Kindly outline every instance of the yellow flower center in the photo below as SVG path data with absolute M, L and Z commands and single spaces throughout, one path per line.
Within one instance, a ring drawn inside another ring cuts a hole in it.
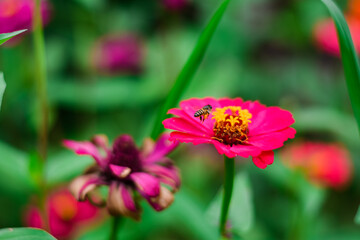
M 252 115 L 249 111 L 238 106 L 229 106 L 222 108 L 218 108 L 212 113 L 213 117 L 211 118 L 216 120 L 213 130 L 215 136 L 212 138 L 222 143 L 229 145 L 240 144 L 246 142 L 248 138 L 247 135 L 249 131 L 248 129 L 248 125 L 251 121 Z

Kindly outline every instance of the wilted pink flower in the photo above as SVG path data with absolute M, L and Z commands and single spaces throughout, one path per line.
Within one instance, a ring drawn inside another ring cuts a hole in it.
M 46 203 L 48 222 L 50 230 L 50 233 L 58 239 L 66 239 L 71 238 L 78 229 L 95 220 L 99 215 L 99 210 L 88 202 L 78 202 L 68 190 L 62 189 L 50 195 Z M 36 206 L 29 206 L 26 212 L 25 221 L 26 226 L 45 229 L 45 225 L 41 211 Z
M 77 142 L 69 140 L 64 140 L 64 145 L 73 150 L 80 155 L 90 155 L 96 160 L 96 165 L 88 170 L 85 174 L 75 179 L 71 184 L 70 189 L 79 201 L 85 200 L 93 189 L 100 185 L 106 185 L 110 186 L 107 202 L 107 207 L 110 214 L 127 216 L 137 220 L 140 219 L 141 210 L 138 204 L 138 199 L 139 195 L 146 199 L 151 206 L 158 212 L 170 206 L 174 199 L 173 192 L 177 191 L 180 185 L 180 180 L 177 168 L 173 164 L 170 159 L 165 156 L 177 146 L 177 143 L 167 141 L 168 135 L 165 134 L 155 143 L 149 139 L 145 140 L 143 147 L 141 151 L 137 148 L 131 136 L 127 135 L 123 135 L 117 138 L 111 147 L 108 146 L 108 141 L 106 137 L 102 135 L 95 136 L 92 142 Z M 160 183 L 168 185 L 172 191 L 171 191 Z
M 35 5 L 35 0 L 0 0 L 0 33 L 7 33 L 19 30 L 26 29 L 32 29 L 33 13 Z M 41 6 L 42 18 L 44 24 L 48 23 L 50 16 L 50 4 L 46 1 L 42 1 Z
M 328 187 L 338 188 L 347 184 L 351 178 L 352 172 L 352 164 L 349 153 L 346 148 L 338 144 L 334 143 L 308 142 L 300 143 L 293 144 L 282 150 L 281 155 L 285 164 L 292 168 L 301 170 L 313 183 Z
M 278 107 L 267 107 L 256 101 L 244 101 L 240 98 L 230 99 L 228 98 L 216 99 L 210 97 L 201 99 L 194 98 L 180 102 L 180 109 L 170 109 L 167 113 L 179 116 L 163 120 L 165 128 L 176 130 L 170 134 L 170 140 L 178 140 L 181 142 L 192 142 L 194 145 L 204 143 L 213 144 L 219 153 L 231 158 L 236 156 L 247 157 L 251 156 L 255 165 L 260 168 L 264 168 L 273 163 L 274 155 L 273 150 L 282 146 L 285 141 L 290 138 L 294 138 L 296 130 L 288 126 L 293 125 L 294 121 L 291 113 Z M 194 107 L 199 106 L 201 107 L 210 104 L 214 110 L 204 122 L 193 116 L 195 112 Z
M 163 4 L 164 7 L 169 10 L 174 11 L 179 11 L 185 8 L 188 4 L 188 0 L 162 0 Z
M 142 71 L 144 58 L 144 53 L 143 44 L 139 37 L 131 34 L 114 34 L 110 35 L 107 35 L 99 39 L 95 44 L 92 51 L 92 55 L 91 59 L 93 67 L 100 73 L 105 75 L 128 74 L 137 74 Z

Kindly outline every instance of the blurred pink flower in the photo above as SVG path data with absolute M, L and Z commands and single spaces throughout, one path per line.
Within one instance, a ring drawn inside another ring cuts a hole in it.
M 300 169 L 308 177 L 310 181 L 316 184 L 327 187 L 339 188 L 349 183 L 352 175 L 352 164 L 349 153 L 346 148 L 338 144 L 333 143 L 309 142 L 303 142 L 290 145 L 282 150 L 281 153 L 282 158 L 285 164 L 294 169 Z
M 185 8 L 188 4 L 188 0 L 162 0 L 163 4 L 164 7 L 169 10 L 174 11 L 179 11 Z
M 167 140 L 169 136 L 164 133 L 156 143 L 149 139 L 145 140 L 143 147 L 140 152 L 130 135 L 122 135 L 115 140 L 112 147 L 108 147 L 108 141 L 106 137 L 102 135 L 95 136 L 92 142 L 87 141 L 83 142 L 79 142 L 68 140 L 64 140 L 64 145 L 73 150 L 80 155 L 90 155 L 95 159 L 96 165 L 91 168 L 83 175 L 74 179 L 69 188 L 79 201 L 82 201 L 89 197 L 92 190 L 100 185 L 107 185 L 110 187 L 107 201 L 107 209 L 112 216 L 121 215 L 130 217 L 136 220 L 140 220 L 141 210 L 138 204 L 139 195 L 146 199 L 151 206 L 158 212 L 170 206 L 174 199 L 173 193 L 180 187 L 180 179 L 178 171 L 170 159 L 166 157 L 178 144 Z M 164 186 L 161 183 L 168 185 L 171 190 Z
M 338 41 L 336 29 L 333 21 L 331 18 L 327 18 L 320 21 L 314 26 L 313 34 L 315 42 L 318 48 L 328 53 L 336 56 L 340 56 L 340 49 Z M 350 0 L 348 3 L 348 9 L 345 15 L 350 31 L 354 44 L 354 46 L 358 54 L 360 53 L 360 0 Z
M 46 203 L 48 222 L 50 230 L 50 233 L 58 239 L 67 239 L 72 237 L 76 231 L 78 231 L 79 227 L 84 226 L 95 220 L 99 215 L 99 210 L 95 206 L 91 205 L 88 201 L 84 202 L 78 202 L 68 190 L 62 189 L 57 191 L 50 195 Z M 26 212 L 25 217 L 25 222 L 26 226 L 45 229 L 45 225 L 42 214 L 38 208 L 34 206 L 29 206 Z
M 128 74 L 137 74 L 142 71 L 144 58 L 144 53 L 143 44 L 139 37 L 131 34 L 114 34 L 101 37 L 95 44 L 92 51 L 92 55 L 91 59 L 93 67 L 100 73 L 105 75 Z
M 35 5 L 35 0 L 0 0 L 0 33 L 7 33 L 23 29 L 32 29 L 33 12 Z M 48 23 L 50 18 L 50 4 L 46 1 L 42 1 L 41 5 L 41 9 L 43 21 L 44 25 Z
M 291 113 L 278 107 L 267 107 L 256 101 L 244 101 L 240 98 L 231 99 L 227 98 L 216 99 L 210 97 L 202 99 L 194 98 L 180 102 L 180 109 L 170 109 L 167 113 L 179 116 L 167 119 L 163 121 L 165 128 L 176 130 L 170 134 L 170 140 L 178 140 L 181 142 L 191 142 L 195 145 L 203 143 L 213 144 L 217 150 L 219 154 L 224 154 L 231 159 L 236 156 L 247 157 L 252 156 L 253 161 L 256 166 L 263 169 L 273 163 L 274 155 L 273 150 L 282 146 L 287 139 L 295 137 L 296 130 L 288 126 L 293 125 L 294 121 Z M 194 107 L 202 107 L 209 104 L 215 109 L 203 123 L 194 116 L 195 111 Z

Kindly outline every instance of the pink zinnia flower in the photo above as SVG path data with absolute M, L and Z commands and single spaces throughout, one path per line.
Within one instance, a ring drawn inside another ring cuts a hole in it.
M 348 150 L 344 147 L 338 144 L 334 143 L 307 142 L 293 144 L 291 145 L 281 151 L 281 155 L 285 164 L 291 168 L 301 170 L 308 177 L 310 181 L 316 184 L 327 187 L 339 188 L 344 186 L 350 181 L 352 174 L 352 164 Z
M 23 29 L 32 29 L 33 12 L 35 5 L 35 0 L 0 0 L 0 33 L 6 33 L 15 31 Z M 50 15 L 50 4 L 46 1 L 42 1 L 41 6 L 42 18 L 44 24 L 48 23 Z
M 128 74 L 137 74 L 141 72 L 143 68 L 144 56 L 144 50 L 143 44 L 139 37 L 132 34 L 112 34 L 101 37 L 95 44 L 92 51 L 92 55 L 91 59 L 93 67 L 100 73 L 105 75 Z
M 99 210 L 88 202 L 78 202 L 68 190 L 60 189 L 50 195 L 46 203 L 48 222 L 50 230 L 50 233 L 58 239 L 70 239 L 80 227 L 84 227 L 96 219 L 99 215 Z M 32 205 L 28 207 L 25 216 L 25 222 L 26 226 L 45 229 L 45 225 L 41 211 L 35 206 Z
M 141 210 L 137 202 L 139 195 L 146 199 L 151 206 L 158 212 L 170 206 L 174 199 L 173 193 L 180 187 L 180 179 L 177 168 L 175 167 L 170 159 L 166 157 L 177 145 L 177 143 L 168 141 L 168 135 L 164 134 L 156 143 L 148 139 L 144 143 L 143 147 L 140 151 L 136 146 L 131 136 L 123 135 L 117 138 L 114 142 L 112 147 L 108 147 L 108 141 L 106 137 L 102 135 L 95 136 L 92 142 L 77 142 L 69 140 L 64 140 L 64 145 L 73 150 L 80 155 L 90 155 L 96 160 L 96 165 L 91 168 L 83 175 L 75 179 L 71 184 L 70 189 L 79 201 L 83 201 L 95 187 L 102 185 L 106 185 L 110 186 L 107 202 L 107 207 L 110 214 L 115 215 L 125 215 L 139 221 Z M 168 185 L 171 189 L 171 191 L 166 187 L 161 183 Z
M 167 113 L 179 116 L 163 120 L 165 128 L 176 130 L 170 134 L 170 140 L 178 140 L 181 142 L 192 142 L 194 145 L 204 143 L 213 144 L 219 153 L 231 158 L 238 156 L 246 158 L 252 156 L 253 161 L 256 166 L 263 169 L 273 163 L 274 155 L 273 150 L 282 146 L 285 141 L 290 138 L 294 138 L 296 130 L 288 126 L 293 125 L 294 121 L 291 113 L 278 107 L 267 107 L 256 101 L 244 101 L 240 98 L 231 99 L 227 98 L 218 99 L 209 98 L 199 99 L 194 98 L 180 102 L 180 109 L 170 109 Z M 204 122 L 194 116 L 195 111 L 193 106 L 205 106 L 209 104 L 212 106 L 213 111 Z

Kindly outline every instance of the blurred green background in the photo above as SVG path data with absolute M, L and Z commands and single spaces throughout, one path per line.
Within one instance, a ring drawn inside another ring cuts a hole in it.
M 313 29 L 316 22 L 329 16 L 321 1 L 307 0 L 232 0 L 212 40 L 203 62 L 183 98 L 211 96 L 218 97 L 241 97 L 247 100 L 258 100 L 267 105 L 278 105 L 293 112 L 296 121 L 297 139 L 336 142 L 341 142 L 350 150 L 354 165 L 354 176 L 348 187 L 338 191 L 318 189 L 307 182 L 298 174 L 285 169 L 277 157 L 273 165 L 264 170 L 256 168 L 250 160 L 238 159 L 238 168 L 247 172 L 238 176 L 237 206 L 232 210 L 240 223 L 235 227 L 237 239 L 360 239 L 360 229 L 353 221 L 360 201 L 359 156 L 359 137 L 348 97 L 340 58 L 327 54 L 316 48 L 313 36 Z M 140 147 L 144 138 L 149 136 L 159 105 L 163 100 L 194 46 L 201 31 L 219 4 L 219 0 L 188 0 L 185 7 L 175 10 L 167 9 L 162 0 L 52 0 L 51 20 L 45 28 L 45 34 L 48 74 L 48 94 L 51 105 L 49 137 L 49 158 L 45 169 L 47 182 L 53 186 L 63 185 L 84 170 L 93 161 L 85 157 L 79 157 L 61 147 L 62 139 L 86 140 L 98 133 L 104 133 L 112 140 L 120 134 L 132 134 Z M 31 34 L 26 34 L 17 45 L 0 48 L 0 69 L 4 74 L 7 85 L 0 116 L 0 227 L 22 226 L 22 212 L 36 190 L 29 173 L 29 163 L 36 150 L 37 128 L 40 112 L 37 107 L 34 83 L 34 55 Z M 222 159 L 211 146 L 194 146 L 183 143 L 172 156 L 182 171 L 183 185 L 173 205 L 163 213 L 156 213 L 144 203 L 143 221 L 139 224 L 128 219 L 121 232 L 122 239 L 216 239 L 216 229 L 211 211 L 211 205 L 222 183 L 223 164 Z M 104 35 L 112 33 L 137 35 L 141 40 L 143 53 L 142 70 L 136 73 L 102 74 L 91 65 L 92 52 L 96 41 Z M 93 231 L 86 234 L 80 239 L 102 239 L 109 230 L 109 221 L 103 219 Z M 339 5 L 345 10 L 347 1 L 338 1 Z M 298 219 L 304 219 L 299 227 Z

